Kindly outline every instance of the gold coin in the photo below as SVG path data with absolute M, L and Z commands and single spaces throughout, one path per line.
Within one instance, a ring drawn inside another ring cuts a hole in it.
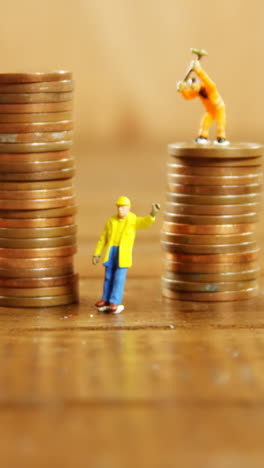
M 260 268 L 254 270 L 226 273 L 187 273 L 165 272 L 164 277 L 174 280 L 182 282 L 199 282 L 206 283 L 210 282 L 219 283 L 233 282 L 238 281 L 236 282 L 251 280 L 256 279 L 260 272 Z
M 263 162 L 262 156 L 252 158 L 220 159 L 216 159 L 210 158 L 210 160 L 204 158 L 200 158 L 176 157 L 173 156 L 168 159 L 173 163 L 178 164 L 182 166 L 190 166 L 190 164 L 194 164 L 195 166 L 226 167 L 234 167 L 255 166 L 262 166 Z
M 260 250 L 259 249 L 255 249 L 247 252 L 239 253 L 215 254 L 206 255 L 200 254 L 187 254 L 169 253 L 166 258 L 171 259 L 178 262 L 195 263 L 203 264 L 218 263 L 224 264 L 225 263 L 243 263 L 255 261 L 259 258 L 259 254 Z
M 256 288 L 257 282 L 255 279 L 246 281 L 239 281 L 222 283 L 208 282 L 210 283 L 204 282 L 206 283 L 198 282 L 189 282 L 174 280 L 164 277 L 162 277 L 162 285 L 166 288 L 170 289 L 174 291 L 183 291 L 211 293 L 233 291 L 231 292 L 249 289 Z M 1 288 L 0 293 L 1 295 Z
M 72 101 L 63 101 L 65 102 L 47 103 L 41 103 L 19 104 L 0 104 L 0 114 L 10 114 L 41 113 L 47 113 L 71 111 L 73 107 Z
M 225 235 L 207 235 L 205 234 L 201 235 L 193 234 L 189 235 L 178 233 L 173 233 L 162 230 L 161 235 L 162 240 L 171 243 L 193 245 L 201 245 L 203 244 L 207 246 L 212 245 L 219 245 L 236 244 L 248 242 L 252 242 L 256 241 L 256 233 L 253 231 L 239 234 Z M 13 231 L 16 232 L 16 230 Z
M 182 194 L 167 192 L 166 196 L 167 200 L 176 203 L 188 204 L 199 205 L 232 205 L 241 204 L 256 203 L 262 201 L 262 193 L 252 193 L 244 195 L 215 195 L 217 196 L 212 195 L 208 196 L 204 195 L 196 195 Z
M 214 159 L 219 158 L 226 159 L 233 158 L 244 158 L 257 157 L 262 156 L 263 152 L 263 146 L 253 143 L 233 143 L 227 146 L 206 145 L 202 146 L 194 143 L 174 143 L 168 145 L 168 151 L 170 155 L 180 157 L 205 158 L 210 158 Z
M 12 114 L 0 114 L 0 123 L 37 123 L 54 122 L 58 122 L 68 120 L 72 120 L 73 116 L 71 110 L 66 112 L 58 112 L 36 113 Z
M 0 143 L 14 144 L 21 143 L 38 143 L 53 142 L 64 141 L 73 139 L 73 131 L 63 131 L 61 132 L 55 132 L 21 133 L 0 133 Z
M 241 195 L 254 193 L 258 193 L 262 191 L 262 184 L 235 185 L 234 186 L 230 185 L 215 186 L 197 185 L 184 185 L 172 183 L 169 182 L 168 185 L 170 191 L 174 193 L 178 193 L 194 195 L 208 195 L 212 196 L 221 195 Z
M 185 185 L 212 186 L 225 186 L 258 184 L 262 183 L 263 177 L 261 173 L 256 174 L 252 174 L 237 176 L 208 176 L 204 177 L 192 175 L 185 175 L 169 173 L 168 176 L 168 181 L 172 183 Z
M 0 227 L 3 228 L 41 228 L 56 227 L 70 225 L 74 223 L 74 216 L 67 216 L 63 217 L 48 218 L 22 219 L 16 219 L 0 218 Z
M 69 149 L 72 145 L 72 140 L 67 140 L 63 141 L 50 142 L 38 143 L 0 143 L 0 152 L 7 153 L 27 153 L 34 152 L 32 153 L 41 152 L 60 151 Z
M 61 170 L 53 171 L 40 171 L 36 172 L 16 173 L 0 173 L 0 181 L 38 181 L 47 181 L 51 180 L 56 181 L 59 179 L 69 179 L 73 177 L 75 173 L 75 170 L 71 168 L 66 168 Z M 2 182 L 1 185 L 2 188 Z
M 0 201 L 0 209 L 5 210 L 39 210 L 57 208 L 61 208 L 74 205 L 76 200 L 74 195 L 69 197 L 49 199 L 18 200 L 10 199 L 12 200 L 5 199 Z
M 212 235 L 216 234 L 221 235 L 229 235 L 247 233 L 251 232 L 252 233 L 256 232 L 257 224 L 246 224 L 212 225 L 194 225 L 182 224 L 164 221 L 163 224 L 163 230 L 173 233 L 190 234 Z
M 229 274 L 234 273 L 238 273 L 246 271 L 258 271 L 259 267 L 258 263 L 254 262 L 234 263 L 208 263 L 210 264 L 205 263 L 201 264 L 197 263 L 187 263 L 176 261 L 174 259 L 174 254 L 165 252 L 164 257 L 164 267 L 167 272 L 187 273 L 198 274 L 220 274 L 227 273 Z
M 260 203 L 239 204 L 233 205 L 207 205 L 187 204 L 183 204 L 171 202 L 166 202 L 166 210 L 170 213 L 182 215 L 241 215 L 245 214 L 258 213 L 260 210 Z
M 197 292 L 197 293 L 173 291 L 164 287 L 162 289 L 162 295 L 165 297 L 176 300 L 190 301 L 215 302 L 238 301 L 242 300 L 251 299 L 258 295 L 258 289 L 257 287 L 242 291 L 234 291 L 236 292 L 231 291 L 211 293 L 203 293 Z
M 16 280 L 21 278 L 30 279 L 39 279 L 64 276 L 66 275 L 73 274 L 73 264 L 68 264 L 62 266 L 50 268 L 31 268 L 33 269 L 27 268 L 0 268 L 0 278 L 7 279 L 12 279 Z
M 0 93 L 0 103 L 5 104 L 9 104 L 13 103 L 17 104 L 22 103 L 53 103 L 60 102 L 69 101 L 73 100 L 73 92 L 60 93 L 56 93 Z
M 60 247 L 76 245 L 77 240 L 76 235 L 71 235 L 67 236 L 47 238 L 0 238 L 0 249 L 16 249 L 14 250 L 21 249 L 39 249 L 52 247 Z M 1 256 L 4 256 L 3 252 Z
M 70 168 L 74 167 L 74 158 L 68 158 L 55 161 L 37 161 L 31 162 L 11 163 L 0 163 L 0 173 L 6 172 L 25 173 L 30 172 L 51 171 L 55 171 L 63 169 Z
M 76 223 L 69 225 L 61 226 L 57 227 L 39 228 L 6 228 L 0 227 L 0 238 L 15 239 L 48 238 L 53 238 L 65 236 L 69 236 L 77 233 L 77 228 Z
M 73 293 L 77 290 L 76 284 L 67 284 L 63 286 L 54 287 L 20 288 L 10 287 L 12 288 L 4 287 L 0 287 L 0 299 L 2 296 L 9 297 L 29 297 L 33 298 L 40 297 L 59 296 Z
M 56 257 L 38 258 L 16 258 L 0 257 L 0 268 L 11 269 L 35 269 L 48 268 L 61 267 L 67 265 L 73 265 L 73 256 L 71 255 L 69 256 Z
M 256 242 L 247 242 L 236 244 L 218 245 L 190 244 L 192 245 L 181 244 L 177 244 L 173 242 L 167 242 L 162 240 L 161 242 L 162 248 L 166 251 L 173 253 L 194 254 L 226 254 L 246 252 L 252 250 L 256 249 L 257 245 Z
M 78 280 L 78 275 L 74 274 L 69 274 L 71 275 L 53 277 L 31 278 L 3 278 L 2 279 L 0 275 L 0 288 L 6 287 L 7 288 L 45 288 L 56 287 L 75 284 Z M 10 294 L 5 294 L 8 295 Z
M 75 254 L 77 250 L 77 245 L 70 245 L 68 246 L 45 248 L 0 248 L 0 257 L 19 259 L 32 258 L 42 258 L 66 256 L 67 257 L 71 256 Z
M 78 296 L 77 291 L 69 294 L 51 297 L 12 297 L 0 296 L 0 307 L 9 307 L 24 308 L 35 307 L 33 308 L 42 307 L 40 308 L 59 306 L 70 305 L 70 304 L 78 302 Z
M 233 224 L 244 224 L 244 223 L 248 224 L 257 222 L 259 219 L 259 214 L 255 213 L 236 215 L 211 216 L 195 215 L 183 215 L 166 212 L 164 214 L 166 221 L 174 222 L 179 224 L 204 225 L 217 225 L 226 224 L 224 225 Z
M 196 165 L 192 165 L 191 160 L 189 166 L 183 166 L 176 164 L 172 163 L 168 163 L 168 170 L 170 174 L 174 174 L 190 176 L 204 176 L 237 177 L 244 176 L 257 175 L 261 176 L 262 174 L 261 168 L 257 167 L 222 167 L 224 168 L 218 167 L 196 167 Z
M 26 133 L 61 132 L 68 131 L 73 129 L 73 120 L 63 120 L 65 121 L 51 122 L 44 122 L 22 123 L 0 123 L 0 133 L 11 133 L 15 134 L 20 133 Z
M 56 180 L 52 181 L 53 180 L 49 181 L 27 182 L 2 182 L 1 185 L 1 190 L 5 191 L 8 190 L 24 190 L 22 191 L 29 190 L 43 190 L 56 189 L 68 187 L 70 182 L 72 181 L 66 180 Z
M 43 92 L 50 93 L 59 93 L 73 91 L 74 85 L 74 80 L 61 80 L 59 81 L 50 82 L 28 83 L 3 83 L 5 84 L 0 83 L 0 93 L 45 93 Z
M 74 189 L 72 185 L 70 185 L 67 187 L 58 189 L 42 190 L 25 190 L 27 191 L 20 190 L 16 190 L 18 191 L 12 190 L 0 191 L 0 203 L 6 200 L 17 200 L 21 201 L 28 200 L 39 200 L 48 199 L 61 198 L 68 197 L 74 195 Z
M 57 82 L 63 80 L 72 80 L 72 73 L 68 71 L 60 70 L 52 72 L 44 73 L 40 72 L 32 73 L 0 73 L 0 83 L 13 83 L 17 84 L 28 83 L 51 82 L 55 81 Z
M 11 211 L 7 211 L 3 210 L 0 211 L 0 218 L 11 218 L 13 219 L 18 218 L 25 219 L 44 218 L 48 218 L 67 217 L 76 214 L 77 209 L 75 205 L 58 208 L 45 209 L 39 210 L 30 210 L 24 211 L 20 210 L 16 211 L 15 210 Z

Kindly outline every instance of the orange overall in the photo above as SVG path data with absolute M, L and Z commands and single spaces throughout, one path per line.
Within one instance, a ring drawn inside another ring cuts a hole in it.
M 214 119 L 216 121 L 217 133 L 217 138 L 226 138 L 225 131 L 226 122 L 225 109 L 225 104 L 218 91 L 216 85 L 209 77 L 203 69 L 199 66 L 195 69 L 196 75 L 200 78 L 201 82 L 201 86 L 199 91 L 191 88 L 186 89 L 182 89 L 180 92 L 185 99 L 192 99 L 196 97 L 200 98 L 206 110 L 206 112 L 201 121 L 199 133 L 199 137 L 208 138 L 209 129 Z

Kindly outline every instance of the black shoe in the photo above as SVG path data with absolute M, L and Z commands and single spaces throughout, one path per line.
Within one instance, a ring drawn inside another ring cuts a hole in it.
M 226 146 L 230 144 L 229 141 L 224 138 L 220 137 L 219 137 L 215 140 L 214 144 L 217 145 L 219 145 Z

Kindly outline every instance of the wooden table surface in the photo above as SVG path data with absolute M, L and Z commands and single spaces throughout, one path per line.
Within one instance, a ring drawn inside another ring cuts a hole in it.
M 113 203 L 119 194 L 131 195 L 137 215 L 146 215 L 152 201 L 164 200 L 166 148 L 109 151 L 97 150 L 78 153 L 78 167 L 77 186 L 79 198 L 79 252 L 75 266 L 80 274 L 80 305 L 41 309 L 23 309 L 1 308 L 0 312 L 0 459 L 2 468 L 64 467 L 85 468 L 167 467 L 194 468 L 263 468 L 264 441 L 264 290 L 260 288 L 259 297 L 248 301 L 210 304 L 172 301 L 161 298 L 160 277 L 162 267 L 159 234 L 161 218 L 147 231 L 139 233 L 135 246 L 134 265 L 129 272 L 126 287 L 124 312 L 119 315 L 99 314 L 92 304 L 100 298 L 104 268 L 91 265 L 91 255 L 97 238 L 106 220 L 114 211 Z M 259 231 L 260 243 L 264 226 L 262 222 Z

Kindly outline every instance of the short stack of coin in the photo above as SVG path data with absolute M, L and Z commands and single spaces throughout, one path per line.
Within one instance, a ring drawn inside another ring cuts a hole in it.
M 162 292 L 165 297 L 182 300 L 199 301 L 229 301 L 251 298 L 257 294 L 257 286 L 259 250 L 256 243 L 256 230 L 260 212 L 262 185 L 262 146 L 255 144 L 234 144 L 224 147 L 210 145 L 206 146 L 179 143 L 169 145 L 168 179 L 168 187 L 161 242 L 164 252 L 165 269 L 162 279 Z
M 74 216 L 76 212 L 75 196 L 72 178 L 74 174 L 74 159 L 71 153 L 73 130 L 72 108 L 73 104 L 73 86 L 72 73 L 65 71 L 57 71 L 49 73 L 22 73 L 0 74 L 0 306 L 27 307 L 40 307 L 64 305 L 76 302 L 78 298 L 78 276 L 74 274 L 73 256 L 76 252 L 76 226 Z

